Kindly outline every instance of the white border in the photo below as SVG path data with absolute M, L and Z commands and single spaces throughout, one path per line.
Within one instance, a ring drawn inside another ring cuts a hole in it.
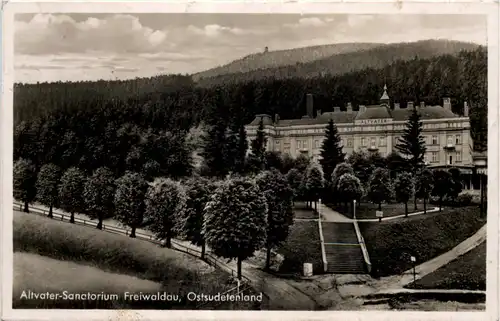
M 393 319 L 416 320 L 497 320 L 499 296 L 498 275 L 499 222 L 497 213 L 499 206 L 498 202 L 499 188 L 498 164 L 499 138 L 498 126 L 499 118 L 499 81 L 498 77 L 499 65 L 499 27 L 498 23 L 499 7 L 498 2 L 488 1 L 474 3 L 462 1 L 453 2 L 432 0 L 425 2 L 383 2 L 374 0 L 334 2 L 284 2 L 272 0 L 266 3 L 262 1 L 248 2 L 194 2 L 180 1 L 167 3 L 155 2 L 105 2 L 91 1 L 84 3 L 56 1 L 51 3 L 45 2 L 32 3 L 25 1 L 4 3 L 2 27 L 3 39 L 3 69 L 2 104 L 0 109 L 1 135 L 2 140 L 0 144 L 1 160 L 0 165 L 1 189 L 0 202 L 2 210 L 0 221 L 3 229 L 1 235 L 3 253 L 0 304 L 1 320 L 56 320 L 75 319 L 94 320 L 111 319 L 116 320 L 158 319 L 191 320 L 195 319 L 228 320 L 282 319 L 319 320 L 368 320 L 372 321 Z M 129 13 L 165 12 L 176 13 L 269 13 L 334 14 L 338 13 L 377 14 L 423 14 L 427 13 L 456 14 L 484 14 L 488 16 L 488 146 L 488 198 L 487 287 L 486 312 L 438 312 L 328 311 L 303 312 L 291 311 L 264 311 L 258 312 L 218 311 L 126 311 L 104 310 L 97 311 L 87 310 L 13 310 L 10 305 L 12 297 L 12 176 L 13 98 L 12 94 L 13 82 L 13 13 L 29 13 L 31 12 L 67 12 L 110 13 L 114 12 Z

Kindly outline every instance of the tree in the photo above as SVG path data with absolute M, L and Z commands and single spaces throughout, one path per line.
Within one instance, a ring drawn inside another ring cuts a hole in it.
M 160 175 L 160 171 L 161 167 L 158 161 L 154 160 L 151 160 L 147 162 L 142 166 L 142 171 L 144 174 L 145 178 L 148 182 L 153 180 Z
M 53 207 L 57 207 L 59 198 L 58 195 L 58 188 L 61 181 L 62 171 L 60 167 L 51 163 L 52 164 L 46 164 L 41 167 L 36 184 L 36 188 L 37 194 L 36 198 L 40 203 L 49 207 L 49 212 L 48 217 L 53 218 Z
M 61 183 L 59 186 L 59 191 L 58 191 L 60 202 L 61 208 L 71 214 L 70 222 L 74 224 L 74 215 L 76 212 L 83 213 L 85 212 L 85 204 L 83 195 L 84 193 L 84 188 L 86 180 L 85 174 L 79 169 L 75 167 L 71 167 L 65 172 L 61 178 Z
M 186 208 L 186 194 L 184 188 L 177 182 L 170 179 L 160 178 L 153 182 L 149 188 L 145 198 L 147 222 L 150 222 L 148 229 L 154 233 L 158 240 L 165 240 L 165 246 L 171 249 L 171 240 L 176 233 L 176 225 Z
M 359 179 L 353 174 L 348 172 L 340 176 L 338 180 L 337 189 L 339 192 L 339 194 L 345 201 L 350 203 L 350 201 L 355 200 L 359 202 L 364 192 L 363 187 Z
M 125 226 L 129 226 L 131 229 L 130 238 L 136 238 L 136 230 L 143 222 L 146 208 L 145 203 L 145 198 L 148 188 L 148 184 L 144 177 L 141 174 L 132 172 L 127 172 L 117 180 L 116 185 L 117 186 L 114 198 L 115 214 L 116 219 Z
M 266 151 L 267 139 L 266 134 L 264 131 L 264 127 L 263 120 L 261 117 L 257 131 L 256 136 L 251 143 L 251 154 L 253 161 L 254 166 L 256 167 L 255 170 L 265 170 L 266 161 L 265 154 L 266 156 Z
M 354 171 L 352 167 L 349 163 L 343 162 L 337 165 L 331 175 L 331 183 L 332 191 L 334 194 L 340 192 L 342 192 L 342 190 L 338 188 L 338 184 L 341 177 L 345 174 L 349 174 L 354 175 Z
M 391 178 L 392 179 L 396 179 L 397 175 L 400 173 L 411 170 L 407 167 L 406 160 L 397 152 L 395 150 L 388 155 L 386 156 L 385 161 L 386 165 L 390 172 Z
M 414 177 L 409 173 L 403 172 L 398 174 L 395 181 L 395 187 L 394 185 L 396 199 L 397 201 L 405 204 L 405 216 L 408 216 L 408 202 L 410 198 L 414 195 L 415 189 Z
M 267 201 L 264 195 L 260 191 L 254 180 L 246 178 L 234 178 L 225 180 L 214 193 L 210 201 L 206 207 L 206 219 L 203 230 L 206 240 L 215 254 L 222 257 L 232 259 L 237 259 L 237 276 L 241 280 L 241 265 L 242 261 L 253 255 L 254 252 L 262 247 L 266 239 L 267 221 Z
M 420 172 L 417 179 L 416 190 L 416 194 L 417 196 L 422 198 L 424 202 L 424 213 L 426 213 L 427 207 L 426 209 L 427 201 L 432 191 L 434 186 L 433 185 L 433 174 L 429 169 L 425 169 L 421 171 Z
M 299 199 L 302 195 L 301 194 L 301 186 L 303 179 L 304 181 L 304 176 L 298 169 L 294 168 L 292 168 L 287 174 L 286 176 L 288 183 L 292 190 L 293 191 L 294 201 Z
M 84 190 L 83 195 L 85 203 L 87 207 L 87 214 L 90 218 L 99 220 L 96 229 L 102 229 L 103 221 L 106 217 L 110 217 L 113 215 L 114 207 L 114 199 L 116 188 L 114 173 L 106 167 L 101 167 L 94 171 L 93 175 L 88 178 L 84 186 Z
M 368 154 L 368 162 L 371 166 L 373 169 L 378 168 L 387 168 L 387 164 L 385 159 L 381 155 L 378 151 L 373 151 Z
M 289 234 L 289 229 L 293 222 L 293 216 L 294 216 L 292 203 L 293 199 L 293 192 L 284 175 L 280 173 L 277 169 L 264 172 L 257 177 L 257 183 L 261 192 L 265 197 L 267 201 L 267 237 L 265 246 L 267 251 L 266 262 L 266 269 L 270 270 L 271 254 L 272 248 L 278 247 L 286 240 Z
M 322 143 L 320 154 L 321 156 L 320 163 L 325 174 L 326 175 L 331 175 L 334 170 L 339 163 L 344 162 L 345 156 L 341 143 L 342 141 L 340 137 L 336 126 L 334 123 L 333 119 L 330 119 L 325 131 L 325 138 Z M 326 176 L 325 179 L 329 182 L 331 177 Z
M 201 256 L 202 260 L 205 256 L 206 246 L 205 237 L 203 233 L 203 226 L 205 214 L 205 208 L 212 194 L 216 187 L 217 186 L 207 179 L 200 177 L 194 177 L 185 182 L 186 203 L 186 207 L 179 220 L 180 226 L 179 230 L 183 237 L 188 240 L 193 244 L 201 247 L 202 251 Z
M 305 154 L 299 154 L 295 159 L 294 163 L 294 167 L 302 173 L 305 174 L 307 170 L 307 169 L 311 163 L 311 161 L 310 157 Z
M 444 197 L 450 193 L 452 189 L 452 185 L 453 183 L 451 174 L 447 171 L 438 169 L 433 172 L 433 188 L 432 195 L 439 197 L 439 211 L 443 210 L 442 209 L 442 205 Z
M 425 141 L 422 134 L 423 130 L 423 126 L 420 115 L 416 108 L 414 108 L 411 113 L 406 123 L 406 127 L 401 137 L 396 144 L 396 150 L 406 158 L 411 168 L 414 177 L 418 171 L 424 164 L 424 158 L 426 150 Z
M 237 148 L 235 158 L 235 172 L 240 173 L 240 174 L 244 172 L 245 168 L 248 145 L 247 136 L 245 128 L 243 124 L 242 123 L 239 127 L 237 146 Z
M 322 190 L 324 186 L 324 182 L 322 170 L 318 165 L 313 163 L 309 166 L 304 179 L 304 183 L 306 199 L 311 202 L 315 202 L 315 208 L 317 211 L 317 205 L 316 203 Z
M 204 147 L 202 155 L 204 161 L 204 165 L 207 169 L 207 174 L 211 176 L 219 177 L 223 177 L 228 173 L 227 163 L 227 159 L 225 154 L 226 150 L 225 146 L 226 144 L 226 125 L 221 120 L 217 120 L 215 123 L 210 125 L 204 138 Z
M 32 162 L 26 159 L 19 159 L 14 163 L 13 170 L 13 194 L 14 198 L 24 203 L 24 212 L 29 213 L 29 209 L 28 205 L 35 199 L 36 195 L 36 179 L 37 181 L 36 169 Z
M 455 203 L 457 199 L 457 198 L 462 191 L 463 187 L 461 175 L 460 170 L 457 168 L 451 168 L 450 167 L 449 172 L 451 175 L 451 179 L 452 181 L 450 191 L 448 195 Z
M 266 165 L 266 170 L 269 170 L 276 169 L 280 171 L 283 169 L 284 163 L 283 165 L 283 160 L 281 156 L 281 153 L 276 151 L 268 151 L 265 153 Z
M 352 166 L 355 176 L 359 178 L 362 183 L 367 186 L 373 171 L 373 167 L 369 160 L 369 156 L 367 152 L 363 150 L 354 151 L 348 158 L 346 162 Z
M 369 181 L 368 190 L 367 196 L 373 203 L 378 204 L 378 210 L 382 210 L 381 206 L 382 202 L 391 200 L 393 192 L 392 185 L 389 173 L 387 169 L 377 168 L 373 172 L 371 177 Z

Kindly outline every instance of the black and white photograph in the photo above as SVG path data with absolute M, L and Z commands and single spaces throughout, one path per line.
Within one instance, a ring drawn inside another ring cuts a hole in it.
M 498 5 L 447 11 L 418 10 L 326 11 L 309 12 L 288 10 L 217 11 L 217 4 L 204 11 L 135 10 L 118 3 L 106 3 L 102 13 L 91 3 L 55 9 L 11 10 L 11 82 L 12 88 L 1 92 L 12 97 L 2 116 L 2 141 L 11 141 L 2 148 L 2 229 L 9 254 L 3 267 L 12 270 L 3 306 L 13 315 L 22 309 L 34 317 L 40 311 L 129 311 L 157 311 L 162 318 L 170 317 L 166 310 L 201 311 L 310 311 L 345 311 L 350 316 L 385 315 L 388 320 L 396 312 L 472 312 L 472 319 L 492 320 L 497 317 L 498 282 L 498 173 L 498 124 L 498 91 L 498 45 L 498 35 L 489 28 L 498 25 Z

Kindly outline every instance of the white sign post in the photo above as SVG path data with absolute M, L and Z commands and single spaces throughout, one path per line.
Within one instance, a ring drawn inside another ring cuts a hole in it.
M 413 268 L 414 284 L 416 280 L 416 273 L 415 268 L 416 258 L 415 256 L 411 256 L 410 259 L 412 263 L 413 267 Z
M 353 213 L 353 218 L 355 221 L 356 217 L 356 202 L 357 202 L 355 198 L 353 201 L 353 208 L 354 206 Z
M 379 218 L 379 222 L 381 222 L 381 220 L 383 217 L 383 211 L 378 211 L 377 209 L 376 213 L 376 217 Z

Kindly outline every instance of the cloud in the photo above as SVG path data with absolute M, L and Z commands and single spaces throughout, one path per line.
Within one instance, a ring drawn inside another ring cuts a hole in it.
M 163 44 L 167 40 L 168 32 L 164 30 L 154 30 L 141 24 L 138 18 L 131 15 L 118 14 L 101 19 L 91 17 L 83 21 L 76 21 L 68 15 L 36 14 L 29 22 L 16 21 L 15 28 L 15 52 L 23 54 L 41 54 L 83 52 L 90 50 L 124 53 L 131 52 L 150 52 Z
M 373 15 L 349 15 L 347 21 L 348 26 L 351 27 L 360 27 L 364 26 L 369 22 L 375 18 Z
M 304 18 L 300 18 L 297 23 L 290 24 L 290 23 L 285 24 L 285 27 L 294 29 L 297 28 L 318 27 L 322 27 L 334 21 L 334 19 L 332 18 L 307 17 L 306 17 Z

